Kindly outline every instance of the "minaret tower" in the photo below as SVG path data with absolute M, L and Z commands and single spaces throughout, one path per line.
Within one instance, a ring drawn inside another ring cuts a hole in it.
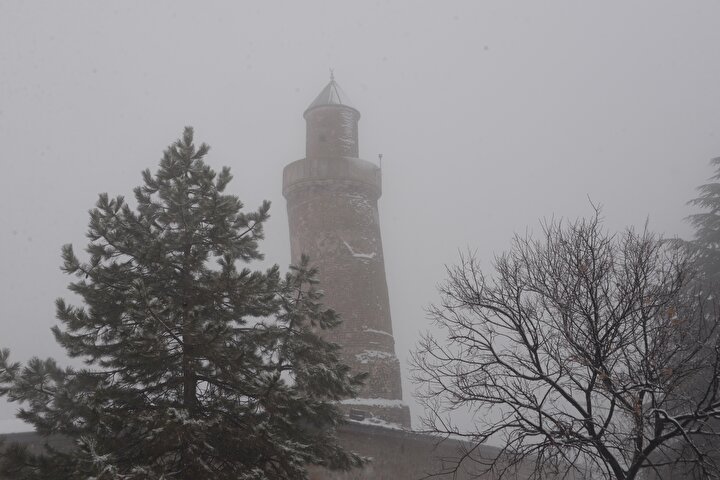
M 319 268 L 320 285 L 325 294 L 324 302 L 340 314 L 344 322 L 337 328 L 324 334 L 327 339 L 342 346 L 342 360 L 356 372 L 367 372 L 369 376 L 357 398 L 342 403 L 352 418 L 378 419 L 410 427 L 409 407 L 402 403 L 400 367 L 395 352 L 377 204 L 381 191 L 381 170 L 377 165 L 359 158 L 358 139 L 359 111 L 349 105 L 347 98 L 331 75 L 331 80 L 304 113 L 307 128 L 306 157 L 286 166 L 283 173 L 283 194 L 287 200 L 292 262 L 298 262 L 302 254 L 310 255 L 311 263 Z

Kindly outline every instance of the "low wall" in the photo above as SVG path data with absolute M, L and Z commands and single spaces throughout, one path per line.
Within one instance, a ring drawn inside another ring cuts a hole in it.
M 364 469 L 357 469 L 347 472 L 336 472 L 316 468 L 311 470 L 310 480 L 417 480 L 425 478 L 429 475 L 448 469 L 461 453 L 463 444 L 455 440 L 446 440 L 441 442 L 441 438 L 394 429 L 357 423 L 349 423 L 339 428 L 338 435 L 342 446 L 372 460 Z M 452 473 L 431 477 L 440 480 L 464 480 L 468 479 L 485 480 L 496 480 L 494 474 L 481 474 L 478 468 L 471 470 L 472 466 L 467 466 L 454 477 Z M 530 471 L 517 471 L 506 479 L 528 479 Z M 491 447 L 483 447 L 482 452 L 483 456 L 489 458 L 497 455 L 498 449 Z

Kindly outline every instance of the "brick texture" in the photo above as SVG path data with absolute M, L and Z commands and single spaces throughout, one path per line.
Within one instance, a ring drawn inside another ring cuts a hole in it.
M 381 170 L 374 164 L 358 158 L 358 122 L 360 115 L 355 109 L 342 105 L 327 105 L 313 108 L 305 113 L 307 124 L 306 158 L 290 163 L 283 172 L 283 193 L 287 201 L 292 261 L 297 262 L 302 254 L 307 254 L 318 269 L 320 284 L 325 294 L 324 302 L 340 314 L 344 324 L 332 331 L 323 333 L 327 339 L 343 346 L 342 359 L 356 372 L 368 372 L 368 377 L 358 397 L 371 400 L 365 405 L 357 404 L 352 407 L 366 415 L 410 426 L 408 406 L 383 406 L 377 399 L 397 401 L 402 399 L 400 368 L 395 352 L 378 212 L 378 200 L 381 194 Z

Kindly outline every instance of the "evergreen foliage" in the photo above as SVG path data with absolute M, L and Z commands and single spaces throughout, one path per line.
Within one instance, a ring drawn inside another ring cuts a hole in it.
M 68 288 L 83 299 L 84 306 L 73 306 L 60 299 L 56 303 L 60 324 L 52 332 L 71 357 L 83 358 L 86 368 L 62 368 L 53 360 L 31 359 L 25 366 L 9 362 L 7 350 L 0 353 L 0 393 L 23 405 L 18 417 L 33 424 L 40 435 L 62 434 L 72 439 L 74 447 L 62 451 L 48 447 L 42 455 L 34 455 L 19 446 L 9 446 L 2 455 L 1 474 L 18 479 L 170 480 L 175 479 L 304 479 L 308 463 L 343 470 L 362 464 L 361 459 L 337 446 L 333 431 L 342 418 L 335 401 L 353 395 L 362 377 L 351 377 L 347 366 L 339 362 L 337 345 L 326 342 L 315 332 L 338 325 L 338 315 L 321 305 L 315 275 L 306 258 L 283 277 L 276 265 L 262 272 L 244 266 L 263 257 L 258 250 L 270 204 L 266 201 L 257 211 L 245 213 L 237 197 L 223 193 L 232 177 L 227 167 L 217 174 L 203 161 L 209 146 L 194 147 L 192 128 L 186 128 L 183 137 L 166 150 L 156 175 L 143 171 L 143 185 L 135 189 L 136 210 L 122 198 L 101 194 L 95 208 L 90 212 L 88 262 L 80 261 L 69 244 L 62 248 L 63 271 L 78 278 Z
M 713 182 L 698 186 L 699 195 L 688 204 L 699 207 L 705 212 L 689 215 L 688 220 L 695 229 L 694 240 L 685 243 L 694 250 L 698 265 L 703 275 L 703 282 L 717 285 L 720 281 L 720 156 L 710 161 L 717 171 L 710 179 Z
M 717 293 L 720 286 L 720 156 L 711 160 L 710 164 L 716 169 L 715 174 L 709 178 L 710 182 L 697 187 L 699 195 L 687 203 L 704 211 L 688 216 L 687 219 L 695 230 L 694 237 L 691 241 L 679 240 L 679 244 L 684 246 L 692 255 L 698 275 L 697 281 L 690 286 L 689 290 L 711 300 L 718 297 Z M 707 390 L 708 386 L 720 382 L 717 371 L 714 375 L 707 375 L 702 378 L 684 382 L 683 386 L 693 398 L 701 398 Z M 715 437 L 693 439 L 696 448 L 720 465 L 720 447 Z M 700 324 L 702 335 L 707 338 L 718 338 L 720 330 L 712 319 L 702 318 Z M 680 463 L 675 465 L 672 474 L 692 478 L 680 468 Z M 709 422 L 711 430 L 720 431 L 720 417 Z M 691 446 L 686 442 L 682 458 L 692 455 Z

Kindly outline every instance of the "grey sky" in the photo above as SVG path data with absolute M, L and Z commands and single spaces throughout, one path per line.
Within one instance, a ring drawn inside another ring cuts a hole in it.
M 436 297 L 435 285 L 444 279 L 444 264 L 456 261 L 458 249 L 472 248 L 489 268 L 493 253 L 503 251 L 514 233 L 537 227 L 539 217 L 573 217 L 589 213 L 588 197 L 603 205 L 608 227 L 616 229 L 650 220 L 650 228 L 671 235 L 689 236 L 686 202 L 711 171 L 706 162 L 720 153 L 720 3 L 712 1 L 514 2 L 343 1 L 215 2 L 29 2 L 6 0 L 0 2 L 0 191 L 3 211 L 0 227 L 0 345 L 11 347 L 17 360 L 36 355 L 63 357 L 48 329 L 55 324 L 53 299 L 64 295 L 68 279 L 59 270 L 61 245 L 69 242 L 82 249 L 88 216 L 99 192 L 130 195 L 144 168 L 155 169 L 163 149 L 180 135 L 184 125 L 194 125 L 197 139 L 211 144 L 210 165 L 231 165 L 235 178 L 230 187 L 251 209 L 267 198 L 274 203 L 263 249 L 268 259 L 285 267 L 289 260 L 287 221 L 281 187 L 283 166 L 303 156 L 305 127 L 302 112 L 327 82 L 329 67 L 361 113 L 360 148 L 362 158 L 374 161 L 383 152 L 383 194 L 380 211 L 397 352 L 404 363 L 420 331 L 428 327 L 423 308 Z M 15 407 L 0 403 L 0 421 L 12 417 Z M 404 384 L 406 401 L 413 404 L 406 370 Z

